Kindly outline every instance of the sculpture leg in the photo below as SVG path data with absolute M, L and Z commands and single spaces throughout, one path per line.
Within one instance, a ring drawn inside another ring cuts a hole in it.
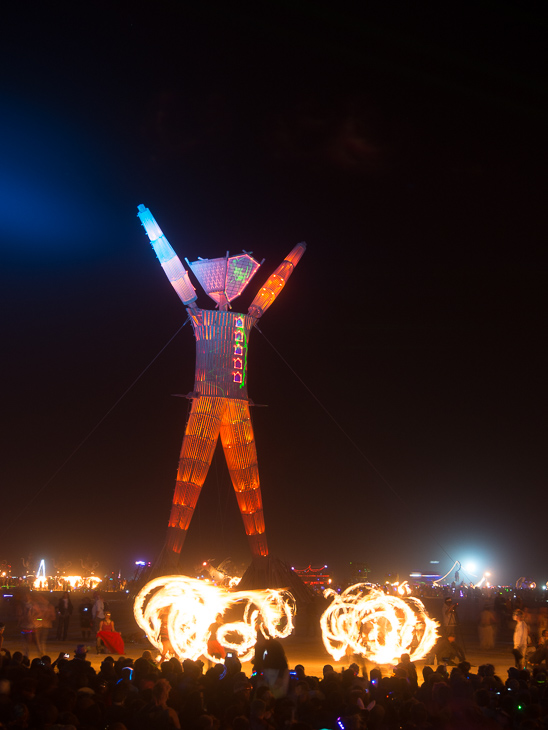
M 248 403 L 242 400 L 226 399 L 227 406 L 222 418 L 220 434 L 230 474 L 253 555 L 258 556 L 268 556 L 268 550 L 266 538 L 256 450 Z
M 165 568 L 175 570 L 177 566 L 178 560 L 197 501 L 211 463 L 219 433 L 225 403 L 224 399 L 204 396 L 193 400 L 190 414 L 186 428 L 180 455 L 178 472 L 169 523 L 166 550 L 164 557 Z

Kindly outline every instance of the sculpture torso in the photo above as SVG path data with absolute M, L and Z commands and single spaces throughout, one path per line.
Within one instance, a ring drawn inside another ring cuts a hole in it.
M 192 308 L 188 308 L 196 340 L 196 365 L 194 391 L 203 395 L 243 400 L 248 400 L 247 387 L 247 353 L 249 334 L 256 320 L 253 316 L 233 312 Z

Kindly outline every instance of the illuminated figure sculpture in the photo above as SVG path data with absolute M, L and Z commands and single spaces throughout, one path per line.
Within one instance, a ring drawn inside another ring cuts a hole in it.
M 247 253 L 235 256 L 187 262 L 205 291 L 217 304 L 216 310 L 199 309 L 196 304 L 197 295 L 188 274 L 150 212 L 144 205 L 138 205 L 138 214 L 164 271 L 188 312 L 196 340 L 196 364 L 194 390 L 191 396 L 192 404 L 182 446 L 163 562 L 164 569 L 175 569 L 199 495 L 209 469 L 219 435 L 221 439 L 231 478 L 253 556 L 268 556 L 256 450 L 247 394 L 247 354 L 250 331 L 258 320 L 276 299 L 304 252 L 307 245 L 300 243 L 294 248 L 258 292 L 246 314 L 228 311 L 232 300 L 241 294 L 261 265 Z

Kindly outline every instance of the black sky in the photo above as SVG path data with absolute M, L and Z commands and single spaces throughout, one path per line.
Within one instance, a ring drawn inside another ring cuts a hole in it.
M 250 249 L 265 264 L 234 309 L 245 311 L 258 286 L 300 239 L 309 247 L 289 284 L 251 338 L 249 390 L 258 407 L 254 416 L 270 551 L 294 564 L 329 564 L 341 578 L 350 560 L 364 560 L 378 580 L 388 571 L 427 570 L 432 559 L 448 570 L 454 560 L 476 560 L 478 572 L 491 570 L 497 582 L 511 583 L 523 574 L 545 584 L 548 570 L 538 539 L 546 510 L 546 440 L 545 247 L 547 88 L 544 60 L 548 17 L 507 4 L 482 2 L 458 6 L 369 4 L 357 15 L 326 3 L 266 3 L 247 13 L 224 4 L 147 2 L 11 6 L 3 18 L 0 87 L 0 250 L 2 273 L 2 533 L 0 557 L 19 567 L 21 556 L 74 561 L 89 554 L 106 570 L 129 570 L 136 558 L 154 559 L 163 541 L 189 402 L 172 396 L 192 389 L 194 342 L 188 326 L 159 354 L 185 320 L 185 312 L 162 272 L 135 214 L 139 202 L 148 205 L 181 258 L 213 257 Z M 185 546 L 188 564 L 207 558 L 249 560 L 246 541 L 222 454 L 217 453 Z

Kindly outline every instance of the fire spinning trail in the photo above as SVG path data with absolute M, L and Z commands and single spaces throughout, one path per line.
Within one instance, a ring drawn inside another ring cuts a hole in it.
M 220 613 L 225 623 L 220 627 L 215 638 L 225 650 L 235 652 L 242 663 L 251 659 L 259 628 L 266 638 L 285 638 L 293 631 L 292 617 L 294 602 L 292 595 L 285 591 L 272 589 L 247 591 L 233 591 L 184 576 L 164 576 L 149 582 L 137 595 L 134 605 L 134 614 L 138 624 L 153 645 L 162 653 L 161 628 L 164 620 L 174 654 L 181 659 L 186 658 L 197 659 L 202 655 L 214 663 L 219 660 L 209 655 L 207 647 L 210 636 L 210 628 Z
M 329 588 L 323 595 L 333 597 L 332 602 L 320 619 L 323 641 L 326 648 L 336 661 L 346 654 L 351 653 L 363 656 L 372 662 L 380 664 L 390 664 L 398 661 L 402 653 L 409 653 L 413 662 L 425 656 L 433 646 L 437 638 L 438 623 L 429 618 L 421 601 L 412 597 L 403 598 L 387 595 L 381 590 L 373 588 L 367 584 L 357 584 L 348 588 L 339 595 Z

